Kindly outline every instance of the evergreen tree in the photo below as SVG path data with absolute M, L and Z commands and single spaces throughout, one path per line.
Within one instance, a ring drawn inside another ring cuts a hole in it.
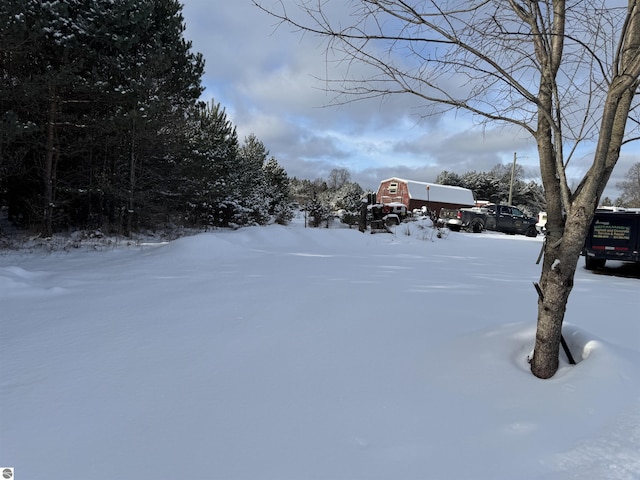
M 348 182 L 339 189 L 336 196 L 336 208 L 344 211 L 341 221 L 351 226 L 357 224 L 362 206 L 362 200 L 364 193 L 364 191 L 358 183 L 352 182 Z
M 460 175 L 446 171 L 441 172 L 436 179 L 436 183 L 463 187 L 472 190 L 478 200 L 486 200 L 496 203 L 507 203 L 509 199 L 509 194 L 511 187 L 511 172 L 512 166 L 498 164 L 489 172 L 470 171 Z M 541 185 L 533 181 L 527 182 L 523 181 L 524 170 L 520 165 L 516 165 L 512 191 L 512 204 L 530 215 L 534 215 L 545 208 L 544 190 Z
M 602 199 L 601 204 L 603 206 L 613 206 L 613 201 L 607 196 L 606 196 Z
M 183 39 L 184 23 L 181 13 L 182 7 L 177 0 L 131 0 L 123 4 L 118 4 L 120 8 L 115 12 L 117 20 L 122 21 L 122 16 L 127 19 L 121 27 L 118 45 L 121 54 L 116 56 L 116 67 L 120 72 L 124 67 L 124 77 L 120 74 L 113 90 L 121 96 L 116 109 L 119 128 L 124 134 L 116 168 L 120 171 L 117 191 L 120 204 L 126 205 L 125 234 L 130 231 L 134 219 L 155 223 L 152 217 L 155 212 L 164 215 L 162 208 L 171 168 L 175 159 L 174 140 L 176 133 L 181 131 L 185 115 L 201 93 L 200 79 L 204 65 L 201 55 L 190 53 L 191 44 Z
M 266 197 L 268 200 L 268 212 L 277 223 L 282 224 L 287 224 L 294 216 L 290 193 L 290 183 L 286 171 L 278 163 L 275 158 L 271 157 L 263 167 L 266 184 Z
M 177 187 L 182 203 L 185 207 L 185 221 L 191 226 L 228 226 L 233 220 L 234 210 L 233 206 L 236 196 L 233 192 L 232 176 L 239 146 L 235 127 L 227 117 L 224 108 L 212 101 L 210 104 L 199 103 L 190 116 L 189 127 L 186 135 L 187 147 L 184 157 L 180 162 L 180 183 Z
M 533 181 L 528 182 L 518 181 L 514 186 L 514 190 L 512 203 L 520 208 L 524 212 L 531 216 L 535 215 L 539 212 L 545 210 L 546 203 L 544 195 L 544 189 L 541 185 Z
M 63 118 L 67 105 L 73 100 L 76 105 L 82 100 L 75 94 L 83 85 L 81 61 L 76 63 L 72 53 L 79 50 L 73 4 L 65 2 L 22 2 L 11 0 L 0 4 L 0 37 L 3 71 L 0 95 L 2 102 L 3 129 L 7 132 L 2 138 L 4 154 L 15 159 L 12 170 L 7 173 L 12 183 L 31 187 L 21 193 L 17 190 L 11 191 L 7 198 L 12 216 L 26 226 L 41 222 L 41 230 L 44 236 L 51 236 L 55 199 L 54 182 L 57 177 L 56 169 L 62 152 L 60 143 L 63 139 L 59 131 L 61 124 L 70 122 Z M 28 126 L 24 133 L 20 132 L 20 127 Z
M 313 196 L 322 195 L 329 189 L 326 181 L 320 178 L 314 180 L 304 179 L 301 180 L 295 177 L 291 178 L 291 194 L 293 199 L 301 205 L 306 205 L 311 200 Z
M 296 177 L 290 178 L 290 193 L 293 201 L 300 205 L 304 205 L 310 200 L 313 189 L 312 185 L 310 180 L 306 179 L 299 179 Z
M 508 185 L 503 184 L 501 179 L 488 172 L 480 172 L 472 171 L 466 173 L 461 176 L 462 186 L 473 191 L 477 199 L 482 200 L 486 200 L 497 203 L 506 203 L 508 196 Z
M 268 153 L 263 143 L 251 133 L 240 148 L 238 153 L 236 165 L 232 172 L 235 198 L 235 222 L 242 225 L 251 223 L 266 224 L 269 218 L 269 198 L 265 195 L 267 188 L 267 184 L 263 168 L 265 164 Z
M 27 2 L 8 0 L 0 4 L 0 52 L 3 71 L 1 90 L 3 134 L 1 140 L 5 182 L 28 187 L 8 192 L 5 198 L 10 210 L 29 227 L 40 223 L 43 235 L 51 235 L 52 229 L 85 221 L 97 210 L 97 218 L 112 222 L 122 220 L 126 232 L 130 231 L 134 217 L 148 217 L 164 201 L 165 181 L 175 155 L 175 132 L 184 121 L 184 111 L 195 102 L 201 92 L 200 79 L 203 69 L 202 56 L 190 53 L 191 44 L 183 39 L 184 25 L 179 2 L 172 0 L 125 0 L 121 2 L 72 0 L 52 2 Z
M 435 183 L 443 185 L 458 186 L 462 186 L 463 184 L 462 180 L 459 175 L 445 170 L 438 175 L 435 180 Z
M 309 225 L 316 228 L 321 226 L 322 222 L 328 222 L 330 211 L 329 205 L 324 201 L 314 192 L 305 207 L 309 220 Z

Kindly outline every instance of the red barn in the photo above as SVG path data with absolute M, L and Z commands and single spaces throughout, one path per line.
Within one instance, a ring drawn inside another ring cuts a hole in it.
M 398 202 L 407 206 L 409 211 L 420 209 L 424 206 L 430 211 L 439 212 L 441 208 L 450 208 L 450 209 L 475 206 L 475 199 L 472 191 L 466 188 L 429 183 L 395 178 L 391 178 L 382 181 L 377 192 L 377 202 L 386 204 L 389 203 Z

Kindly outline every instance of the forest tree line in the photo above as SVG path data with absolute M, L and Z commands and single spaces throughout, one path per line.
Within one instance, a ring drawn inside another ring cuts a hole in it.
M 253 134 L 240 143 L 235 128 L 219 104 L 200 102 L 204 60 L 183 37 L 185 28 L 181 4 L 176 0 L 155 0 L 27 2 L 8 0 L 0 4 L 0 206 L 14 225 L 46 236 L 69 229 L 102 229 L 127 235 L 138 229 L 178 226 L 199 227 L 262 224 L 272 220 L 286 222 L 291 216 L 287 174 Z
M 514 165 L 497 164 L 489 172 L 479 171 L 469 171 L 462 174 L 453 173 L 445 170 L 438 175 L 434 183 L 462 187 L 473 191 L 476 199 L 496 203 L 507 204 L 511 198 L 510 203 L 532 216 L 545 209 L 544 189 L 540 184 L 532 180 L 524 181 L 525 172 L 522 166 Z
M 49 237 L 53 232 L 74 229 L 98 229 L 128 235 L 139 229 L 161 229 L 179 226 L 202 228 L 289 222 L 296 204 L 308 212 L 311 226 L 317 226 L 339 210 L 345 223 L 355 223 L 365 193 L 345 169 L 333 169 L 327 179 L 310 180 L 291 178 L 254 134 L 241 141 L 221 104 L 200 102 L 204 60 L 183 37 L 185 27 L 179 0 L 124 0 L 120 2 L 69 0 L 54 2 L 27 2 L 8 0 L 0 4 L 0 206 L 14 225 Z M 544 209 L 544 191 L 537 182 L 524 182 L 522 168 L 517 166 L 511 188 L 511 166 L 498 165 L 488 172 L 440 173 L 434 183 L 470 188 L 479 199 L 505 203 L 512 188 L 513 203 L 532 215 Z M 635 170 L 618 205 L 636 201 L 628 189 L 638 184 Z
M 318 225 L 339 209 L 346 224 L 355 222 L 364 192 L 345 169 L 333 169 L 327 179 L 306 180 L 292 179 L 253 134 L 240 143 L 235 128 L 221 104 L 200 102 L 204 60 L 183 37 L 185 27 L 179 0 L 124 0 L 120 2 L 69 0 L 58 2 L 26 2 L 10 0 L 0 3 L 0 60 L 2 67 L 0 99 L 0 206 L 15 226 L 47 236 L 70 229 L 97 229 L 128 235 L 137 230 L 182 226 L 198 228 L 288 222 L 292 217 L 292 199 L 310 214 L 310 225 Z M 504 193 L 503 171 L 488 175 L 442 173 L 435 182 L 472 188 L 479 198 L 489 198 L 491 189 Z M 518 181 L 515 198 L 527 205 L 540 206 L 540 187 Z

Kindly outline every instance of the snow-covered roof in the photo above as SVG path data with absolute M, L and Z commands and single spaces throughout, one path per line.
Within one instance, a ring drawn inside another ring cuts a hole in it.
M 394 177 L 381 181 L 383 183 L 394 180 L 405 183 L 408 188 L 409 196 L 411 199 L 465 205 L 475 205 L 475 200 L 472 191 L 466 188 L 409 180 Z M 426 188 L 429 187 L 428 194 Z

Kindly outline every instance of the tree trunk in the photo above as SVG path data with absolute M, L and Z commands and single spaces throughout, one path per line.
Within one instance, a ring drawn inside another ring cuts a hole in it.
M 134 199 L 136 184 L 136 158 L 135 154 L 136 142 L 136 134 L 135 125 L 133 125 L 131 133 L 130 162 L 129 169 L 129 183 L 127 203 L 125 231 L 125 236 L 130 237 L 133 226 L 133 218 L 135 203 Z
M 541 170 L 548 209 L 547 236 L 544 249 L 544 260 L 539 285 L 538 318 L 534 353 L 531 365 L 532 374 L 540 378 L 551 378 L 558 369 L 562 327 L 568 299 L 573 287 L 575 273 L 582 248 L 597 206 L 619 156 L 624 137 L 626 124 L 638 82 L 640 71 L 637 52 L 640 46 L 640 13 L 633 2 L 629 2 L 629 20 L 621 42 L 621 54 L 615 66 L 604 106 L 597 145 L 592 166 L 572 195 L 566 187 L 561 143 L 554 146 L 549 114 L 552 110 L 553 75 L 548 76 L 543 73 L 539 98 L 539 120 L 537 139 Z M 543 67 L 553 67 L 551 62 Z
M 41 233 L 43 237 L 48 238 L 52 236 L 52 221 L 54 204 L 53 201 L 53 168 L 55 149 L 55 128 L 56 108 L 55 87 L 49 86 L 49 107 L 47 119 L 45 157 L 45 161 L 43 175 L 43 220 Z
M 542 295 L 538 303 L 538 322 L 534 354 L 531 366 L 532 373 L 540 378 L 551 378 L 558 369 L 561 332 L 567 302 L 573 286 L 575 272 L 583 244 L 601 196 L 619 157 L 627 121 L 635 92 L 638 87 L 638 75 L 632 68 L 630 73 L 624 68 L 628 63 L 623 60 L 620 70 L 611 82 L 604 107 L 599 136 L 593 163 L 591 168 L 566 205 L 566 221 L 563 226 L 557 211 L 549 212 L 548 235 L 544 251 L 544 259 L 540 282 Z M 556 183 L 551 181 L 549 165 L 550 157 L 542 158 L 550 153 L 540 147 L 543 182 L 546 176 L 545 188 L 552 189 L 548 193 L 557 198 L 561 191 L 555 189 Z M 628 45 L 638 46 L 640 42 L 640 14 L 636 13 L 632 18 Z M 545 145 L 538 137 L 538 145 Z M 555 206 L 561 203 L 551 202 Z
M 576 208 L 573 214 L 567 219 L 562 236 L 558 241 L 547 238 L 544 249 L 544 258 L 542 271 L 539 284 L 542 293 L 538 300 L 538 316 L 534 354 L 531 367 L 532 373 L 536 376 L 544 379 L 552 377 L 557 371 L 559 364 L 559 352 L 561 340 L 562 326 L 568 300 L 574 284 L 574 277 L 584 239 L 587 233 L 593 214 L 593 207 L 587 209 L 583 208 Z
M 548 234 L 544 249 L 544 258 L 540 282 L 542 295 L 538 302 L 538 319 L 534 354 L 531 366 L 532 373 L 539 378 L 551 378 L 558 369 L 561 330 L 568 299 L 573 287 L 575 271 L 586 236 L 601 196 L 619 156 L 630 107 L 637 84 L 633 83 L 625 90 L 611 88 L 605 106 L 598 144 L 592 169 L 583 182 L 577 189 L 566 209 L 566 220 L 563 224 L 557 217 L 557 212 L 549 213 L 547 226 Z
M 324 14 L 321 2 L 313 8 L 306 8 L 306 2 L 294 2 L 311 18 L 311 27 L 289 17 L 285 8 L 276 14 L 254 0 L 254 5 L 303 32 L 310 32 L 328 38 L 330 50 L 334 43 L 341 45 L 346 59 L 380 69 L 380 77 L 372 79 L 337 79 L 336 84 L 353 83 L 338 93 L 369 98 L 401 92 L 414 94 L 423 101 L 448 108 L 465 109 L 490 121 L 501 120 L 525 127 L 536 139 L 547 208 L 547 236 L 539 285 L 538 328 L 531 368 L 536 377 L 552 377 L 558 369 L 562 325 L 579 258 L 594 212 L 619 156 L 631 105 L 640 77 L 640 2 L 628 0 L 627 18 L 618 25 L 619 17 L 596 3 L 578 7 L 563 0 L 527 1 L 510 0 L 504 4 L 505 16 L 489 2 L 473 3 L 463 16 L 436 2 L 426 2 L 424 11 L 415 9 L 402 1 L 371 2 L 370 9 L 356 10 L 356 26 L 333 25 Z M 600 111 L 600 92 L 606 93 L 593 164 L 578 187 L 572 192 L 567 178 L 564 145 L 575 147 L 593 133 L 591 121 Z M 452 73 L 468 75 L 470 96 L 461 98 L 456 88 L 441 83 L 443 73 Z M 405 47 L 425 68 L 401 69 L 388 59 Z M 485 110 L 482 103 L 503 92 L 516 98 L 522 95 L 523 111 L 516 102 Z M 523 84 L 520 72 L 539 70 L 539 91 L 536 95 Z M 389 56 L 377 57 L 378 52 L 367 48 L 373 39 L 390 42 Z M 443 54 L 438 58 L 423 58 L 423 48 L 414 49 L 413 45 L 442 46 Z M 458 35 L 456 21 L 470 22 L 472 36 Z M 370 21 L 380 26 L 375 36 L 361 28 Z M 594 38 L 583 44 L 578 37 L 585 31 L 594 31 Z M 604 17 L 591 24 L 588 12 L 599 11 Z M 621 35 L 616 50 L 609 51 L 607 46 L 616 41 L 618 27 Z M 533 108 L 537 109 L 535 131 L 529 121 Z M 400 24 L 399 34 L 387 28 L 396 21 Z M 565 39 L 571 46 L 568 56 L 564 51 Z M 386 89 L 386 80 L 400 88 Z M 581 96 L 587 106 L 579 107 Z M 572 133 L 564 138 L 563 129 Z

